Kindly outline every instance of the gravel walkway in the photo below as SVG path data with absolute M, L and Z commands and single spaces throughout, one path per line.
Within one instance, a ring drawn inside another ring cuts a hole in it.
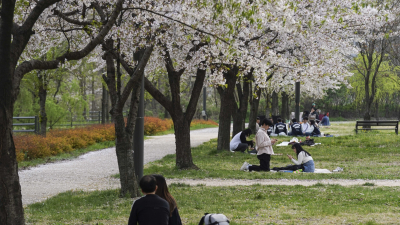
M 22 192 L 22 199 L 24 205 L 42 201 L 57 194 L 71 190 L 83 190 L 85 191 L 111 189 L 120 187 L 119 180 L 111 177 L 110 176 L 118 173 L 118 168 L 115 147 L 88 153 L 72 160 L 64 161 L 42 165 L 26 170 L 20 171 L 19 174 Z M 146 163 L 160 159 L 166 155 L 175 153 L 175 138 L 173 133 L 172 135 L 154 136 L 149 139 L 145 140 L 144 147 L 144 163 Z M 209 128 L 199 130 L 191 131 L 191 146 L 195 147 L 218 136 L 218 128 Z

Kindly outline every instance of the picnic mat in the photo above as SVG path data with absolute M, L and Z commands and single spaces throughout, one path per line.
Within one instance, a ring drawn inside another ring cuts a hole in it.
M 314 173 L 332 173 L 330 170 L 326 169 L 315 169 Z M 289 170 L 281 170 L 278 172 L 284 172 L 293 173 L 293 171 Z
M 277 145 L 275 146 L 288 146 L 290 142 L 283 142 Z M 321 144 L 322 143 L 315 143 L 314 145 L 310 145 L 313 146 Z

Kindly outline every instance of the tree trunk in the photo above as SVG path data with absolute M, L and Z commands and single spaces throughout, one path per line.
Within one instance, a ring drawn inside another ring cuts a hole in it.
M 176 144 L 176 164 L 178 168 L 195 169 L 197 169 L 193 162 L 191 151 L 190 132 L 190 122 L 182 118 L 173 118 L 174 127 Z
M 281 117 L 283 122 L 285 123 L 285 121 L 289 119 L 288 104 L 289 97 L 287 93 L 286 92 L 282 92 L 282 96 Z
M 152 52 L 152 47 L 146 50 L 137 66 L 140 68 L 135 70 L 135 75 L 131 74 L 130 80 L 123 91 L 121 89 L 121 79 L 116 79 L 114 62 L 114 58 L 110 50 L 113 49 L 113 39 L 108 39 L 104 48 L 109 49 L 104 55 L 107 65 L 107 77 L 103 78 L 106 82 L 109 90 L 112 106 L 111 114 L 115 125 L 116 143 L 116 152 L 120 174 L 121 192 L 121 196 L 129 195 L 131 197 L 136 197 L 140 195 L 137 183 L 137 178 L 135 174 L 133 155 L 133 126 L 135 123 L 137 112 L 137 103 L 138 93 L 140 89 L 139 84 L 141 81 L 144 69 Z M 127 127 L 125 124 L 125 120 L 123 114 L 124 105 L 132 92 L 136 93 L 133 100 L 136 105 L 131 104 L 131 109 L 136 111 L 136 112 L 130 112 L 127 122 Z M 133 78 L 137 79 L 135 84 Z
M 221 102 L 220 107 L 219 120 L 218 141 L 217 150 L 224 150 L 222 149 L 229 150 L 230 148 L 230 133 L 231 121 L 232 111 L 234 108 L 234 97 L 233 93 L 235 89 L 235 84 L 237 79 L 238 67 L 234 66 L 233 68 L 224 74 L 226 81 L 227 86 L 224 90 L 222 87 L 218 87 L 218 91 L 220 95 Z
M 266 100 L 266 105 L 265 114 L 266 118 L 270 118 L 271 116 L 271 112 L 270 101 L 270 97 L 269 93 L 266 92 L 265 95 L 266 95 L 265 102 Z
M 180 169 L 198 169 L 193 162 L 191 151 L 190 138 L 190 124 L 196 111 L 197 105 L 204 81 L 206 73 L 206 70 L 197 69 L 197 71 L 195 84 L 194 84 L 189 102 L 185 113 L 182 109 L 180 95 L 181 94 L 180 87 L 180 80 L 184 70 L 176 71 L 174 70 L 172 61 L 167 53 L 166 66 L 168 74 L 169 82 L 171 89 L 171 100 L 164 95 L 147 79 L 145 81 L 145 89 L 168 111 L 172 118 L 174 125 L 176 144 L 176 166 Z
M 232 104 L 234 108 L 233 107 L 232 113 L 233 121 L 233 125 L 232 138 L 238 133 L 245 129 L 245 122 L 248 105 L 249 92 L 250 92 L 249 84 L 248 79 L 249 75 L 248 75 L 244 77 L 243 78 L 243 89 L 242 91 L 242 87 L 239 82 L 236 86 L 238 94 L 239 105 L 239 107 L 237 106 L 238 104 L 235 102 Z
M 24 217 L 24 211 L 22 203 L 21 188 L 18 173 L 18 166 L 16 158 L 16 154 L 12 131 L 12 121 L 15 99 L 14 100 L 15 91 L 13 88 L 13 68 L 11 60 L 11 42 L 14 12 L 15 5 L 15 1 L 3 1 L 1 9 L 0 32 L 0 106 L 0 189 L 0 224 L 5 225 L 14 225 L 25 224 Z
M 249 124 L 249 128 L 254 132 L 255 132 L 256 126 L 256 120 L 258 115 L 259 101 L 260 103 L 261 94 L 261 90 L 259 87 L 256 92 L 257 96 L 257 98 L 253 97 L 253 98 L 250 104 L 250 111 Z
M 102 106 L 101 110 L 102 108 L 101 119 L 101 124 L 105 124 L 106 122 L 106 117 L 108 113 L 107 108 L 107 103 L 108 105 L 107 98 L 107 91 L 105 86 L 103 84 L 102 89 Z
M 43 80 L 43 76 L 40 73 L 42 72 L 38 72 L 39 84 L 39 91 L 38 96 L 39 94 L 40 115 L 40 132 L 39 134 L 45 137 L 46 136 L 47 124 L 46 104 L 47 92 L 47 85 L 45 80 Z
M 124 196 L 128 195 L 133 198 L 141 195 L 138 189 L 136 176 L 135 174 L 133 156 L 132 140 L 130 140 L 125 130 L 125 123 L 124 118 L 121 112 L 117 112 L 113 111 L 113 118 L 115 126 L 116 142 L 116 152 L 120 177 L 121 188 L 120 195 Z
M 272 115 L 275 116 L 279 115 L 278 102 L 278 93 L 274 91 L 272 94 Z
M 379 103 L 378 98 L 375 102 L 375 118 L 378 122 L 379 120 Z

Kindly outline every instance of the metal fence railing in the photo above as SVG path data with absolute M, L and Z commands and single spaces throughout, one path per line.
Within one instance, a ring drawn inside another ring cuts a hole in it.
M 33 132 L 38 133 L 39 131 L 39 121 L 38 116 L 33 116 L 29 117 L 13 117 L 13 132 Z M 14 127 L 22 127 L 22 129 L 14 129 Z M 33 119 L 33 123 L 32 121 Z

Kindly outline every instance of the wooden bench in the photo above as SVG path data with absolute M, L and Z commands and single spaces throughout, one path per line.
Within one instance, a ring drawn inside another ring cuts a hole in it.
M 356 135 L 358 132 L 358 130 L 392 130 L 394 129 L 397 135 L 398 135 L 398 125 L 399 121 L 356 121 Z M 390 126 L 394 126 L 394 128 L 371 128 L 371 127 L 375 127 L 378 126 L 383 126 L 387 127 Z M 360 127 L 363 126 L 369 127 L 370 128 L 357 128 Z

